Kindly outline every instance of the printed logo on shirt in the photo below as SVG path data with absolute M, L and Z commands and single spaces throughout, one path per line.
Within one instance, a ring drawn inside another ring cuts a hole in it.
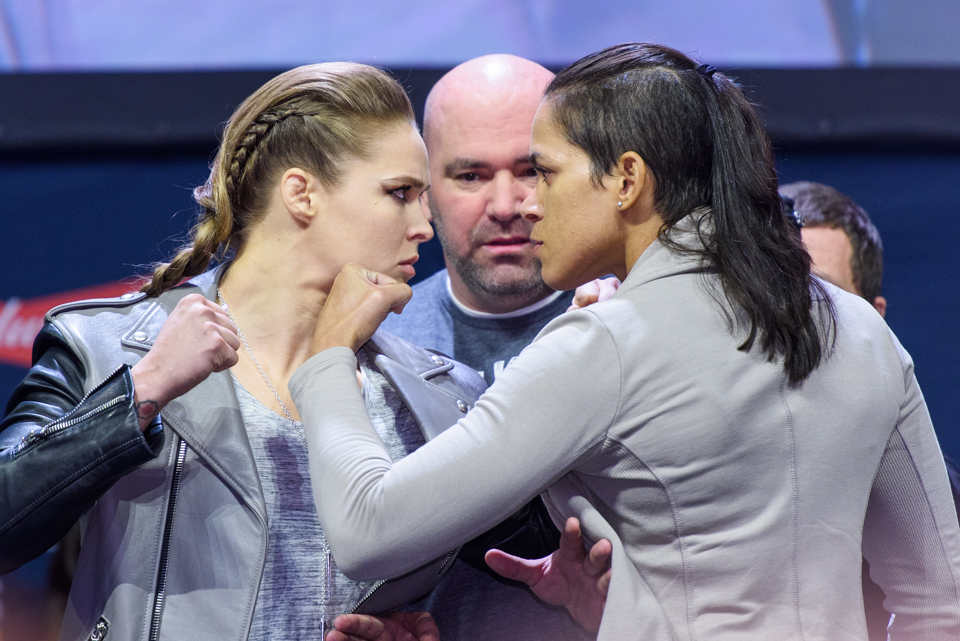
M 506 365 L 512 364 L 516 360 L 517 356 L 513 356 L 505 366 L 505 361 L 499 360 L 493 363 L 493 371 L 494 381 L 501 374 L 504 369 Z M 485 376 L 484 370 L 477 370 L 481 377 Z
M 65 303 L 92 298 L 112 298 L 140 288 L 140 283 L 116 282 L 25 300 L 10 298 L 3 302 L 0 308 L 0 363 L 28 367 L 32 366 L 32 345 L 44 322 L 44 315 L 52 308 Z

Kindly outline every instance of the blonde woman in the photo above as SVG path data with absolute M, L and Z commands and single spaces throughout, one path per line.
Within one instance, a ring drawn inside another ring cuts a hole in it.
M 42 553 L 81 518 L 85 535 L 60 639 L 322 639 L 337 615 L 354 610 L 376 612 L 422 594 L 450 561 L 449 551 L 408 583 L 357 583 L 344 578 L 331 557 L 315 511 L 303 429 L 287 390 L 288 379 L 306 358 L 317 317 L 338 272 L 349 261 L 362 261 L 399 282 L 414 276 L 419 244 L 433 235 L 419 199 L 429 184 L 426 154 L 406 92 L 383 71 L 357 64 L 321 64 L 297 68 L 273 79 L 246 100 L 229 121 L 208 181 L 194 193 L 203 210 L 188 247 L 157 269 L 140 294 L 67 305 L 51 311 L 35 346 L 36 364 L 14 393 L 0 435 L 0 570 L 7 571 Z M 382 440 L 398 459 L 456 420 L 484 387 L 473 371 L 381 333 L 363 350 L 357 376 Z M 345 630 L 370 639 L 436 639 L 437 629 L 429 616 L 422 613 L 348 619 Z M 229 257 L 210 271 L 211 259 Z

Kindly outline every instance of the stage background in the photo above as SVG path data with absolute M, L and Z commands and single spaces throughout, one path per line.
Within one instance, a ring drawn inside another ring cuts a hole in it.
M 913 358 L 944 452 L 960 460 L 960 94 L 960 3 L 955 0 L 739 0 L 612 3 L 565 0 L 483 0 L 340 3 L 287 0 L 264 2 L 162 0 L 0 0 L 0 304 L 0 360 L 24 331 L 3 313 L 58 293 L 131 279 L 172 253 L 195 218 L 191 189 L 204 181 L 222 124 L 240 101 L 270 77 L 297 64 L 330 60 L 357 60 L 389 67 L 408 88 L 418 115 L 430 86 L 452 65 L 483 53 L 513 53 L 559 68 L 585 54 L 618 42 L 648 40 L 674 46 L 737 77 L 757 104 L 774 141 L 782 181 L 811 180 L 835 186 L 863 205 L 876 223 L 885 244 L 884 294 L 890 302 L 887 320 Z M 63 602 L 50 597 L 45 556 L 0 580 L 0 639 L 55 639 Z M 443 266 L 436 239 L 422 247 L 417 279 Z M 26 369 L 0 362 L 0 401 L 4 402 Z
M 196 215 L 190 190 L 205 180 L 220 127 L 240 100 L 280 70 L 203 72 L 0 74 L 0 275 L 0 299 L 31 299 L 147 273 L 150 263 L 170 256 Z M 960 460 L 960 334 L 956 331 L 960 306 L 960 69 L 867 68 L 807 69 L 729 69 L 758 104 L 776 146 L 781 181 L 810 180 L 831 184 L 852 197 L 870 213 L 885 242 L 884 294 L 890 302 L 888 322 L 912 355 L 944 450 Z M 420 117 L 425 95 L 446 69 L 392 69 L 408 89 Z M 430 274 L 443 264 L 436 239 L 423 248 L 417 277 Z M 0 364 L 0 398 L 5 398 L 25 370 Z

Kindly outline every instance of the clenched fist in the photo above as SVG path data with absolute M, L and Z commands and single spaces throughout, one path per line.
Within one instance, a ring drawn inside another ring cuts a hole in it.
M 135 405 L 142 430 L 170 400 L 185 393 L 207 378 L 211 373 L 223 371 L 237 363 L 240 343 L 236 330 L 228 315 L 220 306 L 198 294 L 190 294 L 179 302 L 164 324 L 151 350 L 131 369 L 135 390 Z

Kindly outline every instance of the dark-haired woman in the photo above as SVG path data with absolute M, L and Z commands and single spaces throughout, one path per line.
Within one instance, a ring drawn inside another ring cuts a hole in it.
M 314 507 L 302 424 L 287 391 L 287 379 L 306 358 L 316 319 L 334 279 L 345 263 L 360 260 L 400 282 L 412 277 L 420 243 L 433 236 L 419 199 L 429 182 L 426 155 L 405 90 L 384 72 L 364 65 L 324 64 L 296 68 L 268 82 L 239 107 L 227 126 L 208 182 L 194 193 L 203 210 L 188 247 L 156 270 L 141 294 L 67 305 L 52 311 L 35 345 L 36 364 L 14 393 L 0 432 L 0 571 L 8 571 L 43 552 L 83 517 L 83 543 L 61 634 L 63 640 L 251 639 L 320 640 L 333 619 L 369 596 L 374 587 L 347 580 L 332 562 Z M 422 445 L 426 434 L 453 422 L 484 386 L 474 372 L 381 333 L 361 352 L 358 372 L 373 420 L 394 458 Z M 366 626 L 363 638 L 436 639 L 436 625 L 423 614 L 397 614 L 388 619 L 351 619 Z M 399 582 L 378 587 L 369 603 L 388 608 Z M 231 250 L 233 259 L 208 272 L 210 259 Z M 417 576 L 435 579 L 446 563 L 442 561 Z M 429 587 L 429 580 L 405 595 L 413 599 Z
M 887 595 L 892 639 L 960 639 L 960 534 L 938 445 L 906 352 L 868 304 L 809 276 L 809 256 L 781 211 L 770 144 L 756 115 L 732 80 L 664 46 L 621 45 L 586 57 L 559 74 L 547 90 L 534 124 L 531 149 L 541 180 L 526 206 L 546 283 L 565 290 L 610 272 L 624 281 L 612 299 L 563 316 L 546 327 L 457 425 L 411 456 L 393 464 L 376 442 L 353 379 L 355 349 L 386 312 L 409 296 L 404 285 L 375 281 L 372 271 L 350 266 L 340 275 L 317 325 L 313 356 L 289 382 L 307 432 L 320 519 L 346 574 L 362 579 L 386 568 L 395 575 L 476 534 L 540 491 L 558 517 L 579 516 L 590 530 L 613 541 L 611 589 L 599 629 L 601 639 L 757 639 L 866 639 L 860 588 L 861 551 Z

